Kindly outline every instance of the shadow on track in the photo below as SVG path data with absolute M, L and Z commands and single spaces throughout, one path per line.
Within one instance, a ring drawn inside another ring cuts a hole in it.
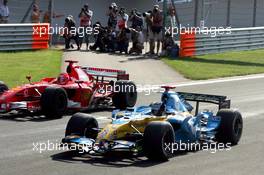
M 150 56 L 143 55 L 139 56 L 127 56 L 127 60 L 118 61 L 121 63 L 125 63 L 128 62 L 137 61 L 150 60 L 154 60 L 158 61 L 161 59 L 157 56 Z
M 107 52 L 91 51 L 79 51 L 82 52 L 88 52 L 93 53 L 99 55 L 101 55 L 106 54 L 111 56 L 115 56 L 114 58 L 120 57 L 125 58 L 126 58 L 126 60 L 122 60 L 118 62 L 120 63 L 125 63 L 135 61 L 152 60 L 158 60 L 156 61 L 160 60 L 160 57 L 156 55 L 149 55 L 143 54 L 139 55 L 135 54 L 125 54 L 121 53 Z
M 54 120 L 57 120 L 55 119 L 46 118 L 45 116 L 35 113 L 33 114 L 27 113 L 28 114 L 16 113 L 11 113 L 13 112 L 6 114 L 0 114 L 0 120 L 4 120 L 18 122 L 30 122 L 28 121 L 35 122 L 42 122 Z
M 86 154 L 82 155 L 76 153 L 72 151 L 67 151 L 69 152 L 65 152 L 57 154 L 51 156 L 52 160 L 57 161 L 68 163 L 74 163 L 78 162 L 87 163 L 93 166 L 104 167 L 108 167 L 121 168 L 134 166 L 135 167 L 149 167 L 154 166 L 158 164 L 161 164 L 163 162 L 156 162 L 150 161 L 146 158 L 145 157 L 135 156 L 128 153 L 110 153 L 104 156 L 91 156 Z
M 48 118 L 44 116 L 40 113 L 25 113 L 11 112 L 7 114 L 0 114 L 0 120 L 12 121 L 17 122 L 43 122 L 47 121 L 58 120 L 62 118 Z M 116 108 L 112 108 L 110 107 L 108 108 L 93 109 L 86 111 L 82 111 L 82 112 L 93 115 L 93 113 L 100 112 L 111 112 Z M 68 111 L 63 117 L 67 116 L 71 116 L 79 111 Z M 111 116 L 111 114 L 105 117 Z
M 87 163 L 93 166 L 102 167 L 125 168 L 123 167 L 142 167 L 140 168 L 150 167 L 161 164 L 167 162 L 161 162 L 148 160 L 147 158 L 142 155 L 133 155 L 130 153 L 119 152 L 109 153 L 107 155 L 103 156 L 93 156 L 85 154 L 81 155 L 77 153 L 72 151 L 68 151 L 68 152 L 59 153 L 51 156 L 52 160 L 57 161 L 68 163 L 77 163 L 75 162 Z M 177 157 L 183 156 L 187 154 L 187 152 L 176 153 L 178 154 L 174 156 Z

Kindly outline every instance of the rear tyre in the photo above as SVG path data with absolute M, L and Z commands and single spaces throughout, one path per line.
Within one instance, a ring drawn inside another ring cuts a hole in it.
M 41 106 L 43 114 L 48 118 L 60 118 L 65 114 L 67 110 L 68 100 L 66 91 L 64 89 L 55 87 L 47 87 L 41 97 Z
M 115 92 L 112 99 L 113 103 L 114 106 L 119 109 L 125 109 L 128 107 L 134 107 L 136 103 L 137 99 L 137 90 L 136 86 L 133 82 L 129 81 L 118 81 L 114 84 Z
M 96 119 L 89 115 L 81 113 L 77 113 L 72 116 L 67 125 L 65 134 L 66 138 L 68 136 L 75 135 L 80 136 L 84 136 L 87 138 L 96 139 L 98 134 L 98 123 Z
M 173 156 L 172 149 L 171 151 L 172 146 L 171 146 L 175 141 L 175 134 L 173 128 L 170 123 L 166 122 L 150 122 L 145 129 L 144 134 L 144 142 L 143 149 L 145 154 L 148 159 L 158 161 L 166 161 Z
M 237 145 L 242 135 L 243 127 L 243 121 L 241 113 L 239 111 L 227 109 L 221 109 L 217 114 L 217 116 L 221 117 L 221 121 L 219 129 L 217 135 L 216 133 L 216 138 L 217 142 L 226 144 L 229 143 L 232 145 Z
M 5 84 L 3 84 L 5 83 L 0 81 L 0 94 L 3 94 L 4 92 L 9 90 L 8 86 Z

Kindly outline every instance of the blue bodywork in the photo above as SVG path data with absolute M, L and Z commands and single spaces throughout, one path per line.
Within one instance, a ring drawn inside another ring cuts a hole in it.
M 167 116 L 167 121 L 173 126 L 175 133 L 175 137 L 176 142 L 186 142 L 208 141 L 208 142 L 212 141 L 215 137 L 216 132 L 220 125 L 221 118 L 216 116 L 211 112 L 207 112 L 207 111 L 199 113 L 197 116 L 194 116 L 189 112 L 193 110 L 193 107 L 181 97 L 178 93 L 171 91 L 165 91 L 162 96 L 161 103 L 156 103 L 149 106 L 142 106 L 134 108 L 128 109 L 125 111 L 115 110 L 112 114 L 113 124 L 123 124 L 131 120 L 136 119 L 142 119 L 155 116 L 160 117 L 156 114 L 162 107 L 162 116 Z M 123 115 L 119 115 L 121 111 Z

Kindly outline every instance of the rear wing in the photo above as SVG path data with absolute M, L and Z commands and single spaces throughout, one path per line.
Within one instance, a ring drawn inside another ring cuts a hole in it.
M 102 80 L 103 82 L 105 78 L 114 78 L 118 80 L 129 80 L 129 74 L 126 73 L 126 71 L 122 70 L 106 69 L 102 68 L 86 67 L 82 67 L 83 70 L 89 75 L 93 76 L 97 81 Z
M 182 98 L 187 101 L 197 102 L 196 103 L 196 110 L 195 114 L 197 115 L 199 111 L 199 105 L 201 102 L 204 103 L 209 103 L 218 105 L 219 110 L 222 109 L 230 109 L 231 105 L 231 100 L 229 99 L 225 96 L 212 95 L 204 94 L 189 93 L 183 92 L 177 92 L 181 98 Z

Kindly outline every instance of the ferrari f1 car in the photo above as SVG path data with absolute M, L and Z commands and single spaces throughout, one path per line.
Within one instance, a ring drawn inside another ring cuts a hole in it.
M 128 107 L 132 107 L 135 105 L 137 98 L 136 86 L 133 82 L 129 81 L 129 76 L 125 71 L 119 70 L 104 69 L 98 68 L 81 67 L 75 65 L 76 61 L 65 61 L 69 64 L 65 73 L 60 74 L 58 78 L 43 78 L 40 82 L 32 83 L 31 81 L 31 77 L 27 77 L 29 84 L 21 86 L 8 90 L 8 87 L 2 82 L 0 82 L 0 113 L 7 113 L 11 111 L 26 112 L 40 112 L 50 118 L 55 118 L 62 117 L 67 110 L 79 111 L 96 108 L 114 106 L 119 109 L 124 109 Z
M 161 103 L 154 103 L 148 106 L 129 108 L 123 111 L 119 110 L 112 111 L 112 122 L 107 125 L 103 129 L 99 129 L 96 119 L 88 115 L 80 113 L 74 114 L 69 121 L 66 128 L 66 136 L 62 141 L 63 145 L 70 146 L 77 145 L 77 148 L 89 154 L 100 155 L 110 152 L 117 151 L 127 151 L 137 153 L 144 153 L 149 159 L 156 160 L 167 160 L 173 155 L 170 149 L 166 149 L 166 145 L 177 143 L 218 143 L 234 145 L 238 144 L 242 134 L 243 120 L 239 111 L 230 109 L 231 101 L 224 96 L 177 92 L 171 91 L 172 87 L 163 87 L 166 89 L 162 96 Z M 217 104 L 219 106 L 219 110 L 217 114 L 207 111 L 199 112 L 199 105 L 201 102 Z M 188 101 L 192 101 L 197 102 L 195 116 L 190 112 L 194 109 Z

